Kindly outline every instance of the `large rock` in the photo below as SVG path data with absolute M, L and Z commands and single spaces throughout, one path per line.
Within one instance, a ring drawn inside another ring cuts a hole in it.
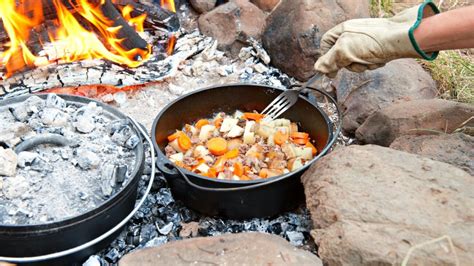
M 219 49 L 228 51 L 233 55 L 237 55 L 240 50 L 245 44 L 241 43 L 241 38 L 245 39 L 250 36 L 259 40 L 265 26 L 265 21 L 266 17 L 265 13 L 256 6 L 247 0 L 233 0 L 220 6 L 205 14 L 201 15 L 198 21 L 200 31 L 204 34 L 212 37 L 217 40 Z
M 291 245 L 284 239 L 274 235 L 259 233 L 242 233 L 238 234 L 228 234 L 220 236 L 195 238 L 168 243 L 158 247 L 143 249 L 127 255 L 120 260 L 119 266 L 175 265 L 188 265 L 192 264 L 203 265 L 207 264 L 220 265 L 281 265 L 285 264 L 300 265 L 322 265 L 321 260 L 316 256 L 310 252 L 301 250 Z
M 348 19 L 363 17 L 369 17 L 368 1 L 363 1 L 341 0 L 337 1 L 329 0 L 282 0 L 280 4 L 275 8 L 267 20 L 267 26 L 262 37 L 264 47 L 271 56 L 273 64 L 288 74 L 300 80 L 305 80 L 314 74 L 313 66 L 316 60 L 320 56 L 319 47 L 321 38 L 324 33 L 336 25 Z
M 435 160 L 445 162 L 458 167 L 468 172 L 472 175 L 474 175 L 474 137 L 460 133 L 453 134 L 428 135 L 420 136 L 405 135 L 398 138 L 390 145 L 390 148 L 424 156 Z
M 204 13 L 210 11 L 216 6 L 217 0 L 191 0 L 189 1 L 192 7 L 199 13 Z
M 315 228 L 311 233 L 319 249 L 318 253 L 326 265 L 400 265 L 411 249 L 412 253 L 409 257 L 409 265 L 455 265 L 455 254 L 459 259 L 460 265 L 470 265 L 474 259 L 474 182 L 474 178 L 466 172 L 454 166 L 419 156 L 383 147 L 372 145 L 363 146 L 353 145 L 336 150 L 313 165 L 302 177 L 305 188 L 306 200 Z M 453 242 L 455 251 L 451 250 L 447 238 L 432 244 L 428 242 L 447 235 Z M 426 244 L 418 248 L 414 246 Z
M 262 10 L 267 12 L 271 12 L 280 2 L 280 0 L 251 0 L 251 2 L 255 4 L 257 6 Z
M 350 135 L 354 134 L 355 130 L 363 123 L 368 116 L 375 112 L 396 102 L 423 99 L 431 99 L 436 97 L 437 93 L 436 83 L 428 73 L 413 59 L 402 59 L 389 62 L 386 66 L 372 71 L 366 71 L 362 73 L 356 73 L 344 69 L 339 72 L 334 83 L 337 93 L 337 98 L 344 113 L 343 123 L 345 133 Z
M 430 134 L 434 131 L 451 133 L 452 132 L 474 115 L 474 105 L 438 99 L 433 99 L 429 100 L 418 100 L 393 104 L 376 112 L 366 119 L 364 123 L 356 130 L 356 138 L 363 143 L 377 144 L 384 146 L 388 146 L 398 137 L 402 135 L 421 135 Z

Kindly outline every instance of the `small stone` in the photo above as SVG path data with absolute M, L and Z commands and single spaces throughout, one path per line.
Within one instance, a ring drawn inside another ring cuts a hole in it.
M 94 169 L 97 168 L 100 164 L 101 160 L 99 156 L 95 153 L 89 150 L 83 149 L 78 149 L 77 152 L 77 161 L 80 167 L 84 170 Z
M 189 1 L 192 7 L 199 13 L 204 13 L 212 10 L 216 5 L 217 0 L 191 0 Z
M 186 92 L 185 88 L 184 88 L 180 86 L 174 85 L 173 83 L 169 83 L 168 88 L 169 92 L 175 95 L 182 95 Z
M 286 234 L 291 244 L 295 246 L 299 246 L 303 245 L 304 237 L 304 236 L 301 232 L 291 231 L 287 231 Z
M 168 238 L 165 236 L 158 236 L 160 237 L 156 237 L 149 241 L 145 244 L 145 247 L 154 247 L 159 246 L 168 242 Z
M 106 103 L 109 103 L 114 101 L 114 96 L 112 94 L 108 93 L 108 94 L 103 95 L 101 98 L 102 101 Z
M 115 248 L 111 249 L 105 256 L 106 260 L 110 262 L 111 263 L 116 262 L 120 257 L 120 255 L 117 249 Z
M 123 165 L 115 168 L 115 182 L 119 184 L 123 183 L 125 180 L 127 176 L 127 172 L 128 168 L 127 165 Z
M 205 71 L 205 67 L 202 61 L 200 60 L 196 60 L 193 64 L 191 68 L 192 72 L 192 75 L 195 77 L 201 76 L 204 72 Z
M 199 227 L 199 223 L 197 222 L 191 222 L 189 223 L 183 223 L 181 224 L 182 228 L 179 233 L 179 236 L 183 238 L 192 237 L 196 237 L 198 234 Z
M 90 102 L 87 106 L 84 106 L 78 109 L 75 114 L 73 125 L 76 129 L 78 132 L 85 133 L 89 133 L 93 131 L 96 127 L 95 122 L 95 116 L 96 116 L 102 113 L 102 108 L 97 106 L 98 105 L 94 102 Z
M 17 157 L 18 160 L 17 165 L 22 168 L 26 167 L 27 166 L 31 166 L 39 155 L 38 154 L 38 153 L 26 151 L 22 151 L 24 152 L 20 152 Z
M 62 109 L 66 108 L 66 104 L 67 105 L 65 100 L 53 93 L 51 93 L 47 95 L 46 104 L 47 107 L 51 107 L 56 108 L 61 110 Z
M 137 146 L 140 141 L 139 137 L 135 134 L 131 136 L 125 143 L 125 147 L 130 148 L 128 149 L 133 149 Z
M 19 104 L 17 105 L 9 108 L 9 109 L 11 113 L 17 121 L 24 122 L 29 116 L 29 114 L 27 110 L 23 104 Z
M 51 126 L 57 126 L 57 127 L 66 125 L 69 119 L 69 115 L 58 109 L 54 108 L 45 108 L 42 113 L 41 116 L 41 120 L 43 124 Z
M 93 255 L 89 257 L 86 262 L 83 263 L 82 266 L 101 266 L 100 257 L 96 255 Z
M 171 222 L 162 227 L 161 228 L 157 228 L 160 233 L 164 235 L 166 235 L 170 233 L 170 232 L 173 228 L 173 223 Z
M 11 199 L 17 198 L 22 196 L 23 195 L 28 191 L 29 185 L 29 184 L 25 177 L 21 176 L 18 175 L 18 176 L 6 178 L 3 183 L 3 194 L 4 194 L 6 198 Z
M 118 92 L 113 95 L 113 97 L 115 102 L 120 106 L 122 106 L 126 104 L 127 102 L 127 94 L 124 92 Z
M 0 146 L 0 175 L 7 176 L 13 176 L 16 174 L 17 158 L 17 154 L 11 149 L 4 149 L 4 148 Z
M 255 65 L 254 64 L 253 69 L 259 73 L 263 73 L 267 71 L 268 71 L 268 67 L 267 67 L 261 63 L 259 63 Z
M 238 55 L 238 56 L 242 61 L 246 61 L 248 59 L 252 57 L 252 49 L 254 48 L 250 47 L 243 47 L 240 51 Z

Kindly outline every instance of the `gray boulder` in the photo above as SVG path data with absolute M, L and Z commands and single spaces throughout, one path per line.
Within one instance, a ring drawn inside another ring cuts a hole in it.
M 374 145 L 359 146 L 353 145 L 336 150 L 316 163 L 303 175 L 302 179 L 305 189 L 307 207 L 310 211 L 315 229 L 311 233 L 318 247 L 318 253 L 326 265 L 399 265 L 407 258 L 410 265 L 455 265 L 456 255 L 461 265 L 470 265 L 474 259 L 474 207 L 474 180 L 470 174 L 454 166 L 412 154 Z M 448 238 L 453 241 L 454 251 L 449 243 Z
M 344 130 L 346 134 L 353 135 L 358 127 L 373 113 L 394 103 L 422 99 L 432 99 L 436 97 L 437 93 L 436 83 L 428 73 L 413 59 L 401 59 L 389 62 L 386 66 L 380 68 L 372 71 L 366 71 L 362 73 L 356 73 L 344 69 L 339 72 L 334 82 L 336 89 L 338 101 L 344 113 L 343 120 Z

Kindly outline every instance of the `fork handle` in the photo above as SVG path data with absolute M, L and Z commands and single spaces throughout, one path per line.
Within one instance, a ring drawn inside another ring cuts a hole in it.
M 321 72 L 318 72 L 305 83 L 304 84 L 304 85 L 293 90 L 299 91 L 298 92 L 303 90 L 305 89 L 317 80 L 323 77 L 325 75 Z

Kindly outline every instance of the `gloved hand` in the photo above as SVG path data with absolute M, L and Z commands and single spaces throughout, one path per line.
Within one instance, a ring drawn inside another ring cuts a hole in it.
M 352 71 L 359 72 L 380 67 L 392 60 L 400 58 L 424 58 L 428 60 L 432 60 L 436 58 L 437 52 L 428 55 L 419 48 L 413 35 L 413 31 L 416 29 L 423 18 L 433 15 L 440 12 L 432 1 L 426 1 L 425 3 L 405 10 L 391 18 L 379 18 L 357 19 L 349 20 L 338 25 L 327 32 L 323 35 L 320 46 L 320 50 L 323 55 L 319 58 L 315 64 L 315 70 L 326 74 L 330 77 L 335 77 L 339 69 L 346 68 Z

